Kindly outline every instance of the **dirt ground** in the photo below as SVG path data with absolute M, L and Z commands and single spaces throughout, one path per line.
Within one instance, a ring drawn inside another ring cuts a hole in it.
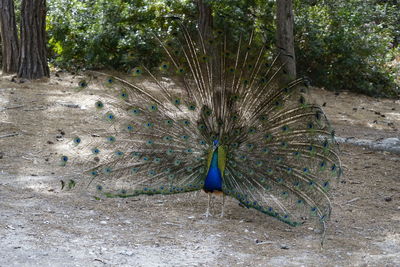
M 11 76 L 0 76 L 0 266 L 400 266 L 400 155 L 386 152 L 370 151 L 364 148 L 350 145 L 341 145 L 342 159 L 345 174 L 335 187 L 333 194 L 333 213 L 328 229 L 324 247 L 320 247 L 320 234 L 308 226 L 293 228 L 258 212 L 240 207 L 234 199 L 228 200 L 225 218 L 215 216 L 207 219 L 203 217 L 207 204 L 207 196 L 202 192 L 170 196 L 139 197 L 128 199 L 116 199 L 96 200 L 88 194 L 61 190 L 60 180 L 76 175 L 76 170 L 58 166 L 59 156 L 67 151 L 66 139 L 93 126 L 95 115 L 93 104 L 96 100 L 96 91 L 76 92 L 77 79 L 61 72 L 56 78 L 53 74 L 50 81 L 17 83 L 11 81 Z M 310 94 L 314 100 L 323 106 L 332 122 L 338 136 L 375 140 L 391 137 L 400 137 L 400 101 L 373 98 L 347 93 L 336 94 L 320 89 L 313 89 Z M 215 214 L 221 209 L 220 199 L 215 199 Z M 65 136 L 60 135 L 61 130 L 65 132 Z

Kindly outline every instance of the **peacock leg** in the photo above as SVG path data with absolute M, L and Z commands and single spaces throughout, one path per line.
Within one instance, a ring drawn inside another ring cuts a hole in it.
M 205 215 L 206 218 L 208 218 L 208 217 L 213 215 L 210 213 L 211 199 L 211 193 L 207 193 L 208 195 L 208 204 L 207 209 Z
M 220 217 L 222 218 L 224 216 L 224 212 L 225 200 L 225 195 L 223 192 L 222 197 L 222 209 Z

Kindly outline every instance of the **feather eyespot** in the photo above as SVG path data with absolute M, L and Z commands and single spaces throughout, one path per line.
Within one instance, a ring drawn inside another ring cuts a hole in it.
M 62 166 L 66 166 L 66 165 L 68 161 L 69 160 L 67 156 L 61 156 L 61 160 L 60 165 Z
M 109 167 L 105 167 L 107 168 L 104 168 L 104 173 L 106 174 L 110 174 L 112 172 L 112 168 Z
M 255 134 L 257 131 L 255 127 L 251 127 L 248 131 L 249 134 Z
M 188 107 L 189 110 L 194 111 L 196 109 L 196 105 L 192 104 L 191 103 Z
M 169 64 L 165 62 L 163 62 L 160 66 L 160 70 L 163 71 L 165 71 L 169 69 Z
M 99 101 L 98 101 L 95 103 L 95 107 L 98 109 L 102 109 L 104 106 L 103 102 Z
M 126 100 L 128 98 L 128 94 L 124 91 L 123 90 L 120 94 L 120 98 L 124 100 Z
M 134 115 L 139 115 L 141 112 L 139 109 L 135 108 L 133 109 L 132 110 L 131 108 L 130 113 Z
M 113 143 L 111 142 L 115 142 L 116 139 L 114 138 L 116 137 L 110 136 L 106 138 L 107 141 Z
M 114 114 L 113 114 L 109 112 L 109 114 L 108 112 L 105 116 L 108 121 L 110 121 L 110 122 L 115 120 L 115 118 Z
M 151 122 L 147 122 L 146 124 L 145 122 L 145 127 L 150 128 L 151 128 L 155 125 Z
M 175 105 L 180 105 L 181 104 L 181 100 L 178 98 L 177 98 L 173 101 Z
M 158 109 L 157 105 L 153 105 L 155 104 L 151 105 L 150 104 L 149 109 L 151 111 L 157 111 Z
M 142 73 L 143 72 L 141 68 L 139 67 L 137 67 L 132 70 L 132 75 L 135 77 L 140 76 Z
M 83 88 L 87 87 L 88 83 L 84 80 L 82 80 L 78 83 L 79 87 Z
M 74 144 L 79 145 L 82 141 L 80 137 L 75 137 L 73 140 Z
M 185 73 L 185 69 L 181 67 L 177 69 L 176 72 L 178 74 L 184 74 Z

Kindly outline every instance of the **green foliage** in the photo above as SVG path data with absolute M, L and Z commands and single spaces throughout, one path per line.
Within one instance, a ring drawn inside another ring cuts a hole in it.
M 47 21 L 50 47 L 53 52 L 53 63 L 63 68 L 105 68 L 128 69 L 139 64 L 156 64 L 161 58 L 159 45 L 154 41 L 154 34 L 164 36 L 171 25 L 171 21 L 167 18 L 170 13 L 190 14 L 193 7 L 187 3 L 173 0 L 160 2 L 155 0 L 151 1 L 107 0 L 55 0 L 49 2 L 49 9 Z
M 340 90 L 345 89 L 372 95 L 385 95 L 392 96 L 400 92 L 395 82 L 395 77 L 398 70 L 389 68 L 389 62 L 393 60 L 395 54 L 400 51 L 394 47 L 394 39 L 396 29 L 395 6 L 376 4 L 373 0 L 363 1 L 359 0 L 343 1 L 335 1 L 331 0 L 319 5 L 306 3 L 300 1 L 296 1 L 296 53 L 299 73 L 310 77 L 315 85 L 322 86 L 332 90 Z
M 225 31 L 228 37 L 234 42 L 238 42 L 240 37 L 248 38 L 253 29 L 262 36 L 262 39 L 256 41 L 263 42 L 269 47 L 273 47 L 275 42 L 275 28 L 276 28 L 274 19 L 275 9 L 275 0 L 210 0 L 207 2 L 211 5 L 213 12 L 214 27 Z
M 373 0 L 327 0 L 323 1 L 307 0 L 296 0 L 295 5 L 295 39 L 298 74 L 310 77 L 313 85 L 325 87 L 332 90 L 351 90 L 372 95 L 394 95 L 399 93 L 399 87 L 395 83 L 395 77 L 399 70 L 395 68 L 396 64 L 389 64 L 399 52 L 400 31 L 398 14 L 400 10 L 400 6 L 393 1 Z M 154 37 L 167 38 L 174 26 L 175 21 L 169 17 L 177 16 L 187 25 L 194 25 L 198 17 L 196 1 L 192 0 L 53 0 L 48 2 L 49 7 L 47 24 L 52 63 L 60 67 L 69 69 L 82 68 L 112 68 L 127 71 L 141 64 L 156 66 L 163 60 L 160 46 Z M 275 0 L 204 0 L 212 7 L 215 28 L 224 30 L 233 43 L 241 36 L 248 37 L 254 27 L 262 35 L 256 42 L 264 42 L 274 50 L 276 29 L 275 22 Z M 195 31 L 194 27 L 189 27 L 189 31 Z

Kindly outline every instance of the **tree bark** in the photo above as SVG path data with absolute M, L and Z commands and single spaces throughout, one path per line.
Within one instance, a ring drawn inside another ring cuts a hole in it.
M 199 17 L 198 24 L 199 30 L 204 40 L 210 39 L 212 36 L 213 19 L 211 6 L 207 3 L 206 4 L 207 0 L 197 0 L 197 2 L 199 13 Z
M 293 80 L 296 76 L 296 65 L 294 47 L 294 36 L 293 32 L 294 26 L 294 22 L 293 7 L 292 0 L 277 0 L 277 47 L 280 54 L 280 63 L 285 64 L 283 68 L 284 72 Z
M 49 69 L 47 62 L 46 41 L 45 23 L 46 15 L 46 0 L 22 0 L 21 5 L 21 47 L 19 59 L 18 78 L 37 79 L 50 76 Z
M 17 72 L 18 68 L 18 56 L 19 50 L 17 30 L 15 17 L 14 6 L 13 0 L 0 0 L 0 31 L 2 43 L 2 69 L 3 73 L 13 73 Z

